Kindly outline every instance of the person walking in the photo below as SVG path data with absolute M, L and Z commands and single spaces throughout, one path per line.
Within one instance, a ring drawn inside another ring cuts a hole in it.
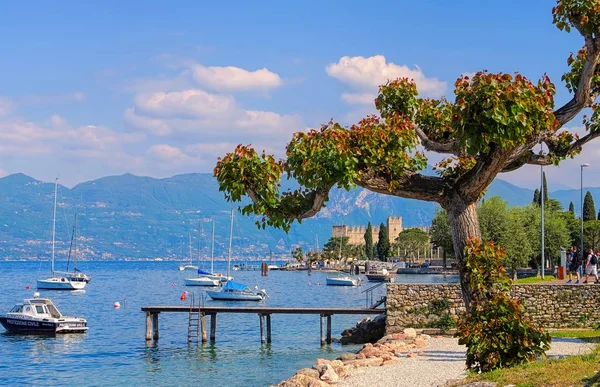
M 579 284 L 581 276 L 579 269 L 581 265 L 580 260 L 580 254 L 578 254 L 578 250 L 576 246 L 573 246 L 567 264 L 569 279 L 566 283 L 572 283 L 572 277 L 574 273 L 577 279 L 575 284 Z
M 594 275 L 595 279 L 595 283 L 599 283 L 598 275 L 597 270 L 597 258 L 595 253 L 594 253 L 593 249 L 589 248 L 588 253 L 585 264 L 585 279 L 583 283 L 587 285 L 588 281 L 589 275 Z

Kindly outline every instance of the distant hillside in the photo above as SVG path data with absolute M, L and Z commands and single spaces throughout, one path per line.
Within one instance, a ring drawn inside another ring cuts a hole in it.
M 162 257 L 173 258 L 187 254 L 190 232 L 195 255 L 199 243 L 203 255 L 210 254 L 211 219 L 216 219 L 215 256 L 226 257 L 229 236 L 231 204 L 226 202 L 211 174 L 187 174 L 161 179 L 126 174 L 119 176 L 110 176 L 79 184 L 71 189 L 60 185 L 57 215 L 57 244 L 60 258 L 66 256 L 74 214 L 78 212 L 80 241 L 85 259 L 109 259 Z M 259 230 L 254 223 L 256 219 L 235 213 L 233 255 L 240 257 L 264 257 L 272 250 L 275 254 L 288 253 L 296 243 L 309 248 L 315 246 L 317 238 L 321 246 L 331 235 L 331 226 L 335 224 L 364 225 L 369 221 L 376 225 L 384 222 L 389 215 L 402 216 L 404 226 L 430 225 L 437 204 L 382 195 L 358 188 L 350 191 L 335 189 L 331 192 L 329 204 L 314 218 L 305 220 L 299 225 L 294 225 L 288 234 L 276 229 Z M 0 179 L 0 252 L 5 260 L 37 257 L 46 259 L 50 253 L 52 210 L 54 184 L 38 181 L 22 174 L 14 174 Z M 500 195 L 512 204 L 526 204 L 531 202 L 533 191 L 517 187 L 502 180 L 496 180 L 487 192 L 488 196 Z M 199 228 L 205 232 L 200 238 Z

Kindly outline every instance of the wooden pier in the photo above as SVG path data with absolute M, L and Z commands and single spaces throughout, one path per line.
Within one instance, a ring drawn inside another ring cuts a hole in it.
M 201 338 L 203 343 L 207 341 L 207 330 L 206 315 L 210 316 L 210 342 L 216 342 L 217 313 L 233 313 L 256 314 L 259 316 L 259 320 L 261 343 L 271 343 L 271 314 L 311 314 L 320 315 L 320 323 L 321 345 L 327 344 L 331 344 L 332 339 L 331 332 L 331 319 L 333 315 L 338 314 L 350 315 L 379 314 L 385 313 L 385 309 L 340 308 L 291 308 L 269 307 L 218 307 L 212 306 L 208 307 L 172 306 L 145 306 L 140 309 L 146 313 L 146 341 L 159 340 L 159 314 L 172 312 L 187 313 L 191 311 L 200 315 Z

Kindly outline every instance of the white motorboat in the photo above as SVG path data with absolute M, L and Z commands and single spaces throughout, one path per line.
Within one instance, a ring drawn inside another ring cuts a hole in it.
M 185 285 L 188 286 L 199 286 L 216 287 L 221 285 L 221 281 L 217 279 L 212 279 L 207 277 L 203 277 L 202 276 L 195 278 L 191 278 L 185 279 Z
M 39 293 L 35 292 L 33 298 L 24 300 L 23 303 L 16 304 L 10 311 L 3 316 L 0 316 L 0 322 L 8 332 L 24 334 L 46 334 L 75 333 L 82 333 L 88 330 L 86 319 L 75 317 L 63 316 L 50 299 L 43 298 L 39 298 Z
M 43 280 L 37 280 L 37 288 L 47 290 L 79 290 L 85 288 L 87 282 L 84 280 L 72 280 L 72 273 L 60 273 L 55 270 L 55 243 L 56 221 L 56 209 L 57 201 L 58 177 L 55 181 L 54 198 L 53 223 L 52 232 L 52 247 L 51 270 L 51 277 Z
M 222 289 L 218 291 L 205 291 L 213 300 L 236 301 L 260 301 L 265 299 L 267 295 L 265 290 L 255 291 L 251 290 L 247 285 L 232 281 L 228 281 Z
M 328 276 L 326 279 L 326 284 L 330 286 L 356 286 L 360 285 L 360 279 L 358 278 L 352 277 L 345 275 L 335 275 L 333 276 Z

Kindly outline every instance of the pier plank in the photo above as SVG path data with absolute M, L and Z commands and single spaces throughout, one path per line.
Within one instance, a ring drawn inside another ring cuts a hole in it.
M 356 315 L 363 314 L 380 314 L 385 313 L 385 309 L 346 308 L 305 308 L 283 307 L 240 307 L 202 306 L 194 309 L 202 313 L 210 314 L 219 313 L 245 313 L 268 314 L 317 314 L 321 315 L 346 314 L 352 314 Z M 189 313 L 191 307 L 187 306 L 144 306 L 140 309 L 144 312 L 154 313 L 165 312 L 182 312 Z

